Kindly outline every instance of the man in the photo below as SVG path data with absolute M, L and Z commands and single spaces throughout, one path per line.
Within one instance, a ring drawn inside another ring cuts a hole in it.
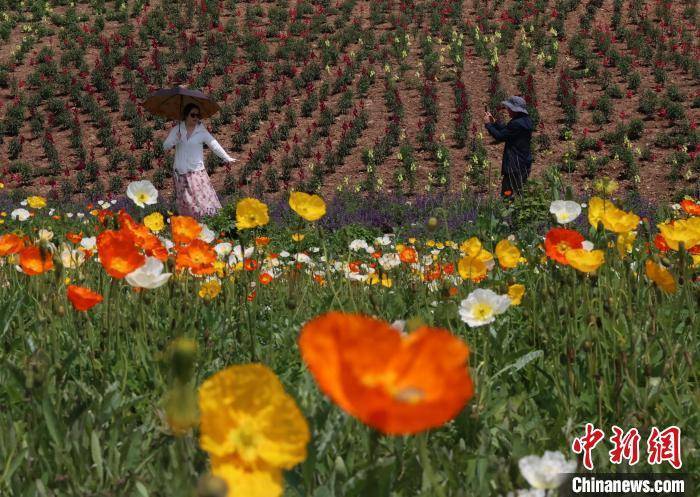
M 501 194 L 505 197 L 522 193 L 524 184 L 530 173 L 532 163 L 531 144 L 531 139 L 534 126 L 526 108 L 526 102 L 521 96 L 512 96 L 501 103 L 507 109 L 510 119 L 507 125 L 498 123 L 488 110 L 485 115 L 485 125 L 490 135 L 499 142 L 505 142 L 503 154 L 501 174 L 503 175 Z

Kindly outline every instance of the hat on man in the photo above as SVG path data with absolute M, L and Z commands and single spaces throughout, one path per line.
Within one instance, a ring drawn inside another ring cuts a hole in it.
M 520 96 L 512 96 L 505 100 L 500 103 L 505 106 L 514 112 L 519 113 L 523 113 L 528 114 L 526 101 Z

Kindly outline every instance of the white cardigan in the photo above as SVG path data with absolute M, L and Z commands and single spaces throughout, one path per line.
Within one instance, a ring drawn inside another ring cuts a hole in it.
M 174 168 L 177 173 L 181 174 L 185 174 L 189 172 L 205 169 L 203 154 L 203 144 L 205 144 L 219 157 L 227 162 L 232 162 L 236 160 L 231 158 L 217 141 L 206 129 L 201 123 L 198 123 L 191 136 L 187 139 L 187 129 L 184 121 L 173 127 L 163 144 L 164 150 L 168 150 L 175 146 L 175 153 Z

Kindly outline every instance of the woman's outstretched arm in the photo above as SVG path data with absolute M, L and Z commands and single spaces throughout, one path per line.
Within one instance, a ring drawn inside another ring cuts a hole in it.
M 208 147 L 219 157 L 226 162 L 235 162 L 236 160 L 229 156 L 227 153 L 219 143 L 209 132 L 205 130 L 206 135 L 204 140 Z
M 167 151 L 172 148 L 180 141 L 179 130 L 179 124 L 177 127 L 173 127 L 170 132 L 163 144 L 163 149 Z

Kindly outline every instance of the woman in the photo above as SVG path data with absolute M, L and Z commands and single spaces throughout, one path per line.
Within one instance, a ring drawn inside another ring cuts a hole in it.
M 531 140 L 534 126 L 526 108 L 526 102 L 522 97 L 512 96 L 501 103 L 508 111 L 510 121 L 506 124 L 497 123 L 494 117 L 487 110 L 485 114 L 486 128 L 491 136 L 499 142 L 505 142 L 503 154 L 501 175 L 503 175 L 501 194 L 505 197 L 522 194 L 524 184 L 530 173 L 533 159 L 531 152 Z
M 217 141 L 200 122 L 201 114 L 200 108 L 195 104 L 191 103 L 185 106 L 183 113 L 183 121 L 171 130 L 163 145 L 165 151 L 175 146 L 174 175 L 174 181 L 176 197 L 176 204 L 179 214 L 199 218 L 216 214 L 222 207 L 215 191 L 212 186 L 204 164 L 203 153 L 203 144 L 207 145 L 214 153 L 227 163 L 232 163 L 237 161 L 230 157 Z

